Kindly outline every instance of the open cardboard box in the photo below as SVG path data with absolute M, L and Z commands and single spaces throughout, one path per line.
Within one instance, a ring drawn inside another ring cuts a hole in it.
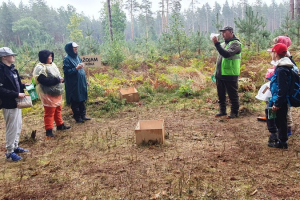
M 138 102 L 139 100 L 139 95 L 137 90 L 135 89 L 137 88 L 131 87 L 129 88 L 125 88 L 120 90 L 120 93 L 121 99 L 126 99 L 127 102 Z
M 139 145 L 143 143 L 143 142 L 146 143 L 152 142 L 153 143 L 159 143 L 163 144 L 164 142 L 165 129 L 164 126 L 164 120 L 140 120 L 137 124 L 136 129 L 135 127 L 136 143 Z

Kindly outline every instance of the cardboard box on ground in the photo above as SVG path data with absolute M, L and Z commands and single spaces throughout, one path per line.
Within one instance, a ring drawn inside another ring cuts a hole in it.
M 139 100 L 139 95 L 137 90 L 135 89 L 137 88 L 131 87 L 129 88 L 125 88 L 120 90 L 120 95 L 121 99 L 126 99 L 127 102 L 138 102 Z
M 137 124 L 135 130 L 136 140 L 136 144 L 140 145 L 144 143 L 147 144 L 151 143 L 153 144 L 155 143 L 164 144 L 165 132 L 164 124 L 164 120 L 140 120 Z

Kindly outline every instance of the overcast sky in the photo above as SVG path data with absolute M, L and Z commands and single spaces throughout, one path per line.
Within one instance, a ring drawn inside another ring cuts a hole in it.
M 86 16 L 93 17 L 97 19 L 100 15 L 99 11 L 101 10 L 103 6 L 103 2 L 107 1 L 105 0 L 49 0 L 45 2 L 47 2 L 48 6 L 50 6 L 54 8 L 58 8 L 62 6 L 66 8 L 67 4 L 74 6 L 79 13 L 83 12 Z M 195 0 L 199 2 L 197 6 L 203 7 L 201 6 L 205 4 L 208 2 L 213 8 L 215 0 Z M 162 1 L 160 0 L 152 0 L 152 10 L 155 11 L 159 10 L 159 6 L 158 2 Z M 182 10 L 188 8 L 190 4 L 191 0 L 182 0 Z M 217 1 L 222 7 L 226 0 L 225 0 L 217 0 Z M 233 1 L 234 1 L 236 5 L 239 1 L 240 0 L 232 0 L 228 0 L 229 4 L 230 5 L 231 5 Z M 12 0 L 12 3 L 13 2 L 18 6 L 21 0 Z M 266 2 L 269 6 L 272 1 L 273 0 L 262 0 L 262 2 Z M 251 5 L 256 1 L 254 0 L 248 0 L 248 3 Z M 275 0 L 275 2 L 279 3 L 288 0 Z M 29 0 L 22 0 L 24 4 L 28 4 Z M 10 0 L 0 0 L 1 4 L 3 3 L 1 2 L 7 2 Z

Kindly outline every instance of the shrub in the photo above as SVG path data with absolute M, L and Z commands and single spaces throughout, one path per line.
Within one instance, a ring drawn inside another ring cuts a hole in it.
M 103 51 L 103 63 L 108 64 L 114 68 L 118 68 L 121 62 L 124 60 L 125 56 L 122 50 L 123 45 L 123 41 L 118 41 L 116 40 L 112 42 L 107 42 L 102 45 Z
M 192 85 L 193 80 L 191 79 L 189 79 L 185 81 L 179 88 L 176 92 L 180 97 L 187 97 L 193 94 Z

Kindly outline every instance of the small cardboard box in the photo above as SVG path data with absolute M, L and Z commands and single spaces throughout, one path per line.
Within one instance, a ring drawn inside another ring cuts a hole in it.
M 131 87 L 129 88 L 125 88 L 120 90 L 120 93 L 121 99 L 125 98 L 127 102 L 137 102 L 139 101 L 139 97 L 138 92 L 136 89 L 137 88 Z
M 135 127 L 136 143 L 139 145 L 143 143 L 143 142 L 147 143 L 150 141 L 152 141 L 154 143 L 158 142 L 159 143 L 163 144 L 164 142 L 165 129 L 164 126 L 164 120 L 140 120 L 137 124 L 136 129 Z

